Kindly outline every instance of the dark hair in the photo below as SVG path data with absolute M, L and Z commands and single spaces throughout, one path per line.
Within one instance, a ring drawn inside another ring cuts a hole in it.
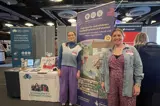
M 113 30 L 111 36 L 112 36 L 114 32 L 119 31 L 123 36 L 124 38 L 125 36 L 124 31 L 122 29 L 118 28 L 117 28 Z
M 67 36 L 68 34 L 68 33 L 72 32 L 72 34 L 73 32 L 76 37 L 76 33 L 74 31 L 71 31 L 67 32 Z

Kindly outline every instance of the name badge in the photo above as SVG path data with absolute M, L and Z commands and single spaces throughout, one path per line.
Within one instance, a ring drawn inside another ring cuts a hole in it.
M 133 55 L 134 54 L 132 50 L 128 50 L 127 49 L 126 54 L 131 55 Z
M 77 55 L 77 52 L 73 51 L 72 54 L 73 55 Z

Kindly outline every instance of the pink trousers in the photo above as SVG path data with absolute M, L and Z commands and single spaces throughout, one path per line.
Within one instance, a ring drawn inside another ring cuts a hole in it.
M 122 96 L 123 87 L 123 83 L 124 67 L 124 56 L 122 55 L 117 58 L 113 55 L 113 57 L 112 55 L 109 62 L 110 70 L 110 87 L 108 95 L 107 94 L 108 100 L 108 106 L 136 106 L 136 97 L 128 97 Z

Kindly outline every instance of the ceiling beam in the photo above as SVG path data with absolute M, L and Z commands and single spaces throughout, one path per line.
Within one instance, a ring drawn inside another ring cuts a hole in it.
M 40 9 L 47 14 L 49 16 L 54 19 L 58 20 L 62 25 L 66 25 L 63 21 L 53 14 L 51 11 L 58 10 L 62 11 L 67 10 L 83 10 L 84 8 L 84 10 L 95 7 L 98 5 L 96 4 L 90 4 L 86 5 L 64 5 L 56 6 L 44 7 Z
M 42 9 L 53 11 L 54 10 L 75 10 L 80 9 L 80 10 L 92 8 L 97 6 L 97 4 L 87 4 L 89 5 L 85 4 L 83 5 L 61 5 L 57 6 L 43 7 Z M 99 3 L 98 5 L 100 5 Z
M 160 2 L 158 1 L 153 1 L 151 2 L 124 2 L 118 7 L 137 7 L 148 6 L 152 6 L 152 7 L 156 6 L 160 6 Z
M 34 24 L 40 25 L 44 25 L 40 23 L 25 16 L 14 11 L 5 7 L 1 5 L 0 4 L 0 9 L 4 11 L 19 17 Z
M 42 8 L 40 9 L 50 17 L 55 20 L 55 19 L 59 21 L 62 25 L 67 25 L 63 22 L 57 17 L 52 13 L 51 12 L 50 10 L 44 9 Z
M 67 10 L 65 9 L 69 10 L 67 9 L 71 10 L 78 9 L 83 9 L 81 10 L 86 9 L 87 9 L 95 7 L 98 5 L 103 5 L 101 4 L 86 4 L 82 5 L 62 5 L 56 6 L 44 7 L 41 9 L 52 10 Z M 154 1 L 156 2 L 124 2 L 118 7 L 132 7 L 147 6 L 160 6 L 160 2 L 158 1 Z M 116 5 L 118 5 L 117 3 Z
M 158 14 L 160 13 L 160 9 L 157 10 L 149 14 L 144 16 L 141 18 L 135 21 L 143 21 Z

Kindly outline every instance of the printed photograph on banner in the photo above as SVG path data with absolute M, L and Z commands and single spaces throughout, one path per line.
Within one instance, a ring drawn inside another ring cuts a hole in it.
M 93 54 L 92 49 L 92 42 L 94 41 L 91 40 L 87 40 L 89 41 L 81 42 L 79 44 L 82 48 L 82 55 L 87 56 L 92 55 Z
M 30 84 L 30 92 L 29 96 L 32 98 L 33 97 L 40 97 L 44 98 L 44 97 L 48 98 L 52 98 L 50 97 L 52 96 L 50 90 L 49 92 L 49 88 L 47 84 L 33 83 L 35 84 L 31 83 L 33 84 Z
M 101 58 L 104 54 L 105 53 L 106 53 L 108 49 L 109 48 L 93 48 L 93 55 L 99 55 Z
M 83 78 L 80 78 L 78 81 L 78 89 L 82 90 L 82 92 L 86 94 L 94 97 L 98 97 L 98 91 L 97 86 L 98 82 L 96 81 Z
M 101 86 L 99 82 L 92 80 L 84 78 L 80 78 L 78 81 L 78 88 L 80 91 L 82 93 L 87 96 L 87 95 L 92 97 L 93 100 L 93 98 L 96 99 L 97 98 L 102 99 L 106 99 L 107 97 L 106 96 L 106 92 L 105 91 L 101 89 Z M 83 97 L 79 98 L 83 101 L 84 99 L 81 98 Z
M 99 72 L 99 67 L 96 65 L 99 65 L 99 60 L 100 62 L 99 55 L 94 55 L 92 56 L 86 56 L 82 57 L 83 61 L 82 59 L 83 62 L 82 67 L 83 72 L 82 77 L 85 78 L 91 79 L 94 80 L 98 80 L 99 74 L 98 76 Z
M 49 87 L 45 84 L 40 84 L 36 83 L 36 84 L 31 85 L 31 89 L 32 91 L 43 92 L 49 92 Z
M 86 41 L 79 42 L 79 44 L 82 48 L 83 52 L 82 53 L 83 56 L 87 56 L 96 54 L 98 51 L 97 52 L 95 51 L 94 53 L 93 48 L 103 48 L 102 51 L 106 51 L 105 48 L 108 48 L 112 46 L 113 45 L 109 42 L 111 41 L 97 40 L 84 40 Z

